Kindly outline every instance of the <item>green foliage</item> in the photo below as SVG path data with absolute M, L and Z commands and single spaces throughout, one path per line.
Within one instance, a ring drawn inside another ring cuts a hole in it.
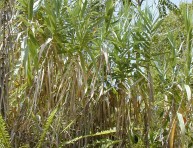
M 5 148 L 11 148 L 10 137 L 8 131 L 6 129 L 6 124 L 4 120 L 0 114 L 0 147 Z
M 193 82 L 192 67 L 192 11 L 184 4 L 178 8 L 168 0 L 159 1 L 160 14 L 162 17 L 152 14 L 151 8 L 141 8 L 134 5 L 138 1 L 127 2 L 108 0 L 104 1 L 96 0 L 34 0 L 18 0 L 13 7 L 12 17 L 10 21 L 12 34 L 11 38 L 13 50 L 9 51 L 10 64 L 9 81 L 9 111 L 7 115 L 7 122 L 12 135 L 12 145 L 18 147 L 23 145 L 27 147 L 118 147 L 187 147 L 191 145 L 192 137 L 191 131 L 192 127 L 192 86 Z M 3 142 L 9 144 L 9 139 L 5 138 Z M 172 10 L 165 17 L 167 9 Z
M 72 144 L 81 139 L 89 137 L 93 137 L 98 136 L 107 135 L 113 133 L 117 132 L 115 131 L 117 130 L 106 130 L 104 131 L 95 133 L 95 134 L 86 135 L 78 137 L 75 138 L 69 141 L 64 142 L 60 147 L 64 147 L 65 145 Z M 113 143 L 112 142 L 112 141 L 108 143 L 108 145 Z
M 38 148 L 42 147 L 43 143 L 44 140 L 48 131 L 50 126 L 52 123 L 54 119 L 54 117 L 58 109 L 56 107 L 56 109 L 52 111 L 48 118 L 46 122 L 42 133 L 40 137 L 40 139 L 37 144 L 37 148 Z
M 159 0 L 158 2 L 158 6 L 159 12 L 161 17 L 165 16 L 167 13 L 167 8 L 172 12 L 173 12 L 178 15 L 181 13 L 180 9 L 172 2 L 169 0 Z

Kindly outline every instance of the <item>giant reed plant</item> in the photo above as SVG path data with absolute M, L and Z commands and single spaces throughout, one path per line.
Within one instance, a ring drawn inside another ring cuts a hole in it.
M 169 29 L 166 25 L 175 25 L 167 21 L 167 17 L 154 16 L 149 7 L 144 10 L 126 1 L 96 0 L 51 0 L 18 0 L 15 4 L 13 11 L 12 26 L 13 36 L 15 40 L 13 53 L 9 55 L 13 60 L 10 65 L 10 75 L 9 110 L 7 118 L 8 128 L 10 132 L 11 142 L 14 147 L 25 145 L 31 147 L 120 147 L 157 147 L 182 145 L 181 147 L 191 146 L 191 139 L 193 138 L 190 134 L 192 117 L 191 118 L 192 105 L 191 87 L 192 73 L 192 31 L 191 12 L 186 8 L 175 14 L 170 13 L 173 19 L 186 26 L 179 31 L 184 36 L 179 40 L 178 31 Z

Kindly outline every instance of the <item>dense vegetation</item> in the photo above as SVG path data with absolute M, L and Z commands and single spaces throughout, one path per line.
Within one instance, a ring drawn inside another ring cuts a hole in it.
M 193 65 L 192 55 L 193 51 L 193 37 L 192 4 L 182 3 L 179 8 L 168 0 L 159 0 L 157 7 L 160 13 L 155 13 L 151 6 L 143 7 L 144 0 L 129 1 L 124 0 L 18 0 L 0 0 L 1 19 L 1 31 L 0 38 L 1 42 L 0 55 L 0 147 L 39 147 L 75 147 L 133 147 L 178 147 L 183 148 L 193 146 L 193 102 L 192 95 L 193 75 L 192 71 Z

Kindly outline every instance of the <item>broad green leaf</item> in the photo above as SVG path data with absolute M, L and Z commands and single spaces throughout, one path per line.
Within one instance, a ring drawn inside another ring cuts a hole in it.
M 33 14 L 33 8 L 34 0 L 28 0 L 28 19 L 31 20 L 32 20 Z
M 81 17 L 83 17 L 85 13 L 87 6 L 88 0 L 84 0 L 82 1 L 83 5 L 81 9 Z
M 32 74 L 31 60 L 30 56 L 28 56 L 28 58 L 25 70 L 26 72 L 28 83 L 29 84 L 33 83 L 32 82 L 32 77 L 33 79 Z
M 30 31 L 28 35 L 29 35 L 29 38 L 27 44 L 28 42 L 28 47 L 30 52 L 31 58 L 31 60 L 32 58 L 35 65 L 36 69 L 37 68 L 39 64 L 38 63 L 38 51 L 37 51 L 39 47 L 38 43 L 36 39 L 33 35 L 31 31 Z
M 163 19 L 157 18 L 154 24 L 153 23 L 153 27 L 151 31 L 151 32 L 155 32 L 158 28 L 159 30 L 159 28 L 161 25 L 163 21 Z
M 106 11 L 105 20 L 106 26 L 106 30 L 107 32 L 110 25 L 113 13 L 114 9 L 114 4 L 113 0 L 107 0 L 106 3 Z

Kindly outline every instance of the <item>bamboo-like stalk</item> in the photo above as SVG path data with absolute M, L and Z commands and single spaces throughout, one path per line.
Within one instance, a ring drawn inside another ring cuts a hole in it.
M 9 7 L 10 7 L 8 1 L 5 0 L 3 5 L 3 9 L 1 23 L 2 21 L 2 26 L 1 28 L 3 33 L 2 38 L 2 43 L 0 51 L 0 58 L 1 56 L 0 65 L 0 110 L 3 117 L 4 118 L 6 119 L 7 115 L 8 105 L 8 88 L 9 70 L 9 52 L 11 45 L 11 39 L 9 27 L 10 16 L 11 14 Z
M 186 38 L 187 32 L 175 25 L 178 22 L 172 13 L 170 18 L 163 18 L 165 24 L 161 25 L 163 21 L 156 15 L 154 19 L 151 10 L 140 8 L 130 5 L 128 1 L 118 1 L 114 2 L 110 0 L 105 1 L 101 0 L 70 0 L 59 0 L 47 1 L 20 0 L 16 2 L 17 8 L 13 18 L 13 26 L 15 41 L 14 59 L 11 65 L 11 78 L 10 88 L 8 96 L 10 99 L 9 103 L 11 107 L 8 113 L 8 123 L 11 136 L 11 141 L 15 147 L 26 144 L 34 148 L 42 133 L 44 125 L 48 125 L 40 141 L 42 146 L 47 147 L 62 147 L 64 143 L 66 147 L 163 147 L 165 141 L 169 142 L 171 148 L 176 141 L 174 135 L 179 139 L 180 132 L 176 115 L 179 112 L 170 107 L 171 105 L 182 108 L 191 110 L 192 106 L 185 105 L 191 103 L 186 100 L 182 101 L 187 102 L 179 105 L 179 101 L 186 97 L 186 92 L 190 101 L 191 89 L 184 90 L 183 85 L 192 79 L 191 70 L 192 65 L 190 55 L 188 61 L 184 55 L 190 53 L 191 41 L 190 34 L 187 40 L 179 40 L 179 36 L 178 29 Z M 2 69 L 0 73 L 3 77 L 1 81 L 2 86 L 7 88 L 8 81 L 4 81 L 9 71 L 7 61 L 1 64 Z M 52 123 L 46 124 L 46 118 L 57 105 L 58 111 Z M 4 39 L 5 43 L 2 52 L 8 47 L 9 43 Z M 181 89 L 177 88 L 173 89 L 174 84 L 181 85 Z M 134 4 L 143 2 L 143 0 L 136 0 Z M 188 53 L 184 49 L 186 44 L 188 47 Z M 7 23 L 5 33 L 8 37 Z M 169 38 L 168 32 L 175 37 Z M 190 124 L 185 126 L 190 130 Z M 3 102 L 1 106 L 3 106 L 8 103 Z M 172 118 L 168 117 L 172 111 Z M 183 139 L 187 139 L 187 143 L 191 141 L 187 138 Z M 182 26 L 185 22 L 181 20 Z M 5 56 L 2 61 L 6 61 Z M 125 2 L 123 6 L 121 2 Z M 178 28 L 177 32 L 174 28 Z M 186 73 L 183 69 L 187 69 Z M 176 100 L 172 104 L 172 100 Z M 185 111 L 180 114 L 185 114 Z M 174 41 L 178 42 L 176 45 Z

